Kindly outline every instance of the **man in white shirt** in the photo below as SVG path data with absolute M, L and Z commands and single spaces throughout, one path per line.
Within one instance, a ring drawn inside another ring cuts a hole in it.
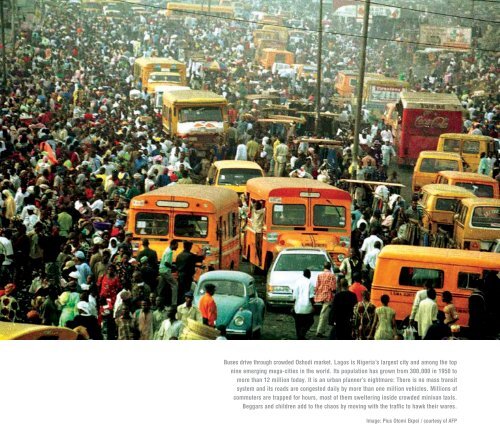
M 436 302 L 436 293 L 434 289 L 428 289 L 427 292 L 427 297 L 420 302 L 419 308 L 415 318 L 418 324 L 418 334 L 423 340 L 426 334 L 429 328 L 437 319 L 438 308 Z
M 391 158 L 396 156 L 396 153 L 393 146 L 392 145 L 388 139 L 381 148 L 382 154 L 382 162 L 383 166 L 388 167 L 389 167 L 391 160 Z
M 247 147 L 245 144 L 241 143 L 237 146 L 236 156 L 235 154 L 235 160 L 247 160 Z
M 416 316 L 417 313 L 421 302 L 422 301 L 427 298 L 427 294 L 430 289 L 432 289 L 432 283 L 428 280 L 425 285 L 424 289 L 418 291 L 415 295 L 414 301 L 412 306 L 412 310 L 410 316 L 410 322 L 414 324 Z
M 369 273 L 369 280 L 372 281 L 373 279 L 374 272 L 377 258 L 381 250 L 382 245 L 380 241 L 376 241 L 374 244 L 372 251 L 366 254 L 364 258 L 363 263 L 368 271 Z
M 294 301 L 293 314 L 294 315 L 297 339 L 302 340 L 306 340 L 306 335 L 314 322 L 314 286 L 310 280 L 311 276 L 311 272 L 309 269 L 305 269 L 302 276 L 298 279 L 293 290 L 293 297 Z
M 382 240 L 375 234 L 377 233 L 377 229 L 373 227 L 370 231 L 370 236 L 368 237 L 364 240 L 362 245 L 360 251 L 364 253 L 364 257 L 365 256 L 367 255 L 374 250 L 376 242 L 380 242 Z
M 386 126 L 386 127 L 383 131 L 382 129 L 381 133 L 382 140 L 384 143 L 389 140 L 390 144 L 393 144 L 393 135 L 390 129 Z

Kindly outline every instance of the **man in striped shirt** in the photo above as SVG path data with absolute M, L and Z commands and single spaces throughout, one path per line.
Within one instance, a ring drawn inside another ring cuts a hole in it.
M 319 322 L 317 328 L 317 337 L 325 337 L 326 327 L 328 323 L 328 315 L 330 304 L 333 299 L 333 295 L 336 289 L 336 278 L 331 269 L 331 262 L 325 262 L 323 271 L 318 276 L 315 288 L 315 296 L 314 301 L 317 303 L 322 303 L 322 308 L 319 317 Z

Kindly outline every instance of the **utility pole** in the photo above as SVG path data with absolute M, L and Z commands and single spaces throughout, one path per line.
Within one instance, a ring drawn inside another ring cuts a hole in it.
M 361 57 L 357 85 L 357 97 L 356 112 L 354 136 L 354 141 L 352 155 L 354 167 L 357 168 L 358 164 L 359 140 L 359 134 L 361 122 L 361 117 L 365 70 L 367 41 L 369 22 L 370 0 L 366 0 L 363 20 L 363 31 Z
M 2 84 L 3 88 L 6 88 L 7 79 L 6 62 L 6 58 L 5 35 L 5 28 L 4 5 L 4 0 L 0 0 L 0 17 L 1 33 L 2 55 Z
M 17 8 L 17 4 L 16 0 L 11 0 L 11 36 L 12 52 L 12 56 L 13 58 L 15 54 L 16 36 L 16 26 Z
M 323 5 L 323 0 L 319 0 L 319 12 L 318 35 L 318 43 L 317 66 L 317 71 L 316 94 L 316 109 L 315 128 L 316 136 L 319 136 L 320 119 L 321 103 L 321 91 L 322 69 L 322 36 L 323 38 L 322 29 Z

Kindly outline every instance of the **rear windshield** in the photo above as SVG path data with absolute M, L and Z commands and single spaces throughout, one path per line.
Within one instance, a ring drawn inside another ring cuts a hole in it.
M 420 172 L 429 173 L 437 173 L 441 171 L 459 171 L 459 165 L 458 161 L 454 160 L 439 159 L 433 158 L 423 158 L 420 167 Z
M 313 222 L 315 226 L 332 227 L 345 227 L 346 222 L 345 215 L 345 208 L 341 206 L 316 205 L 314 207 L 313 218 L 314 216 Z
M 181 237 L 195 238 L 206 237 L 208 233 L 208 217 L 204 216 L 194 215 L 176 215 L 175 218 L 174 231 L 174 235 Z
M 141 212 L 136 215 L 135 229 L 135 233 L 141 235 L 158 235 L 160 236 L 167 235 L 169 230 L 169 215 L 161 213 L 153 213 Z
M 475 183 L 462 183 L 458 182 L 454 184 L 466 189 L 474 193 L 478 197 L 482 197 L 493 198 L 494 194 L 494 190 L 492 185 Z
M 325 256 L 321 254 L 310 254 L 302 253 L 298 254 L 281 254 L 278 259 L 275 266 L 274 271 L 303 271 L 304 269 L 308 269 L 312 271 L 322 271 L 326 260 Z
M 273 225 L 294 226 L 304 226 L 306 218 L 306 210 L 305 205 L 295 204 L 274 204 L 273 209 Z
M 458 201 L 454 199 L 440 198 L 438 198 L 436 202 L 436 205 L 435 210 L 454 212 Z
M 243 283 L 237 281 L 219 280 L 210 280 L 202 283 L 200 290 L 200 294 L 205 293 L 205 287 L 207 284 L 211 284 L 215 285 L 215 294 L 219 296 L 232 296 L 245 297 L 245 287 Z
M 248 180 L 257 177 L 262 177 L 262 171 L 257 169 L 231 168 L 229 169 L 222 169 L 219 176 L 217 183 L 219 185 L 232 185 L 237 186 L 246 185 Z
M 494 229 L 500 229 L 500 207 L 492 207 L 480 206 L 475 208 L 471 220 L 471 226 L 476 227 Z
M 445 139 L 443 143 L 443 150 L 446 152 L 451 152 L 460 153 L 460 140 L 450 139 Z
M 465 140 L 463 143 L 462 153 L 465 154 L 478 154 L 480 149 L 480 142 L 478 141 L 469 141 Z

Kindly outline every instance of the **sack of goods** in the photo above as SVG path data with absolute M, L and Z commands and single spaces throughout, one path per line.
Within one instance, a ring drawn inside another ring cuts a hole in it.
M 187 324 L 184 328 L 180 336 L 180 340 L 214 340 L 220 336 L 220 331 L 212 327 L 207 326 L 199 322 L 195 321 L 191 319 L 187 319 Z

